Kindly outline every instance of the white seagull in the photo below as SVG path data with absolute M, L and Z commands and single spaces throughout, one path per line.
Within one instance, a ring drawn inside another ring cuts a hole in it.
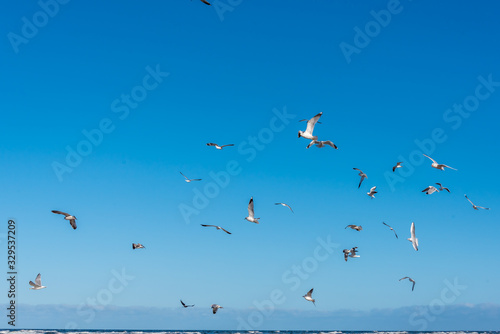
M 138 249 L 145 248 L 145 246 L 143 246 L 143 245 L 139 243 L 135 244 L 137 243 L 132 243 L 133 250 L 134 249 Z
M 275 203 L 275 205 L 281 205 L 285 207 L 288 207 L 292 212 L 293 213 L 294 213 L 292 209 L 288 204 L 284 203 Z
M 184 308 L 192 307 L 196 306 L 194 304 L 192 305 L 186 305 L 181 299 L 180 301 L 181 303 Z
M 181 171 L 180 174 L 185 177 L 186 181 L 185 179 L 185 182 L 189 183 L 193 181 L 200 181 L 203 179 L 190 179 L 185 176 Z
M 397 162 L 398 163 L 394 166 L 393 166 L 392 170 L 394 173 L 397 168 L 401 168 L 402 166 L 401 167 L 402 162 Z
M 375 194 L 378 192 L 374 189 L 376 189 L 376 186 L 375 186 L 371 188 L 369 192 L 367 192 L 367 195 L 371 197 L 371 198 L 375 198 L 374 195 Z
M 415 282 L 412 278 L 408 277 L 404 277 L 398 280 L 400 281 L 404 279 L 407 279 L 414 284 L 412 286 L 412 291 L 413 291 L 415 286 Z
M 449 192 L 450 194 L 450 190 L 446 187 L 443 187 L 441 183 L 436 183 L 439 187 L 439 191 L 445 190 Z
M 29 289 L 35 290 L 37 290 L 41 289 L 46 288 L 46 286 L 42 286 L 41 279 L 41 274 L 39 273 L 36 278 L 34 283 L 31 281 L 29 281 L 29 284 L 33 287 Z
M 355 170 L 359 171 L 359 174 L 358 174 L 361 178 L 358 186 L 358 190 L 360 188 L 361 184 L 366 177 L 367 179 L 367 175 L 364 172 L 357 168 L 352 168 Z
M 414 222 L 412 222 L 410 230 L 411 234 L 411 237 L 407 239 L 408 241 L 412 242 L 413 247 L 417 252 L 418 250 L 418 238 L 416 238 L 415 231 L 415 226 Z
M 444 164 L 438 164 L 435 160 L 428 156 L 424 154 L 423 155 L 431 160 L 432 160 L 433 163 L 432 163 L 431 167 L 442 170 L 446 169 L 445 168 L 445 167 L 448 168 L 455 170 L 458 170 L 456 169 L 451 167 Z
M 234 146 L 234 144 L 230 144 L 222 145 L 220 146 L 214 143 L 208 143 L 205 145 L 210 146 L 214 146 L 216 149 L 221 150 L 225 147 L 232 146 Z
M 473 209 L 478 210 L 479 208 L 482 209 L 486 210 L 490 210 L 490 209 L 485 207 L 473 205 L 475 204 L 468 198 L 466 194 L 464 195 L 467 200 L 472 204 L 473 208 Z
M 217 304 L 212 304 L 211 307 L 213 311 L 213 314 L 217 314 L 216 313 L 218 309 L 222 309 L 223 307 Z
M 307 139 L 313 140 L 317 140 L 318 138 L 317 136 L 313 136 L 313 133 L 314 127 L 317 122 L 321 116 L 323 112 L 320 112 L 312 118 L 311 119 L 307 121 L 307 126 L 306 131 L 301 131 L 299 130 L 298 134 L 298 138 L 303 137 Z
M 254 218 L 254 208 L 253 197 L 251 197 L 251 198 L 248 205 L 248 217 L 244 218 L 248 221 L 251 222 L 258 224 L 259 224 L 259 221 L 257 221 L 261 218 Z
M 75 220 L 77 219 L 76 217 L 67 213 L 60 211 L 56 210 L 52 210 L 53 213 L 58 214 L 64 215 L 65 217 L 64 219 L 69 221 L 73 229 L 76 229 L 77 227 Z
M 316 147 L 321 148 L 322 148 L 326 145 L 330 146 L 335 149 L 339 149 L 338 148 L 333 142 L 329 140 L 325 141 L 322 141 L 312 140 L 308 145 L 306 148 L 310 148 L 312 145 L 316 145 Z
M 347 225 L 345 228 L 345 229 L 350 228 L 357 231 L 361 231 L 362 230 L 362 226 L 354 225 Z
M 356 254 L 357 252 L 357 248 L 359 247 L 354 247 L 350 249 L 345 249 L 343 250 L 345 262 L 346 261 L 348 260 L 348 257 L 355 258 L 359 258 L 360 256 Z
M 392 230 L 393 231 L 397 239 L 398 237 L 398 236 L 395 230 L 390 226 L 384 222 L 382 222 L 385 226 L 389 227 L 391 231 Z
M 213 225 L 208 225 L 200 224 L 201 226 L 206 227 L 214 227 L 218 230 L 221 230 L 227 233 L 227 234 L 231 234 L 232 233 L 219 226 Z
M 439 191 L 436 187 L 432 186 L 428 186 L 428 187 L 421 191 L 424 192 L 428 195 L 433 194 L 435 192 L 439 192 Z
M 308 291 L 306 295 L 303 296 L 303 298 L 304 298 L 308 301 L 314 302 L 313 303 L 315 306 L 315 299 L 312 298 L 313 289 L 312 289 Z

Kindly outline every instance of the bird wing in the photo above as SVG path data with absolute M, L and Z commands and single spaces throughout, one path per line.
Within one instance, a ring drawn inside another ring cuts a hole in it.
M 39 286 L 37 285 L 31 281 L 29 281 L 29 284 L 34 287 L 35 287 Z
M 203 179 L 191 179 L 191 181 L 200 181 Z
M 435 163 L 438 163 L 436 161 L 427 155 L 425 154 L 423 154 L 423 155 L 431 160 Z
M 474 203 L 468 198 L 466 194 L 464 195 L 467 200 L 474 206 Z
M 415 239 L 415 226 L 414 222 L 412 222 L 410 230 L 412 239 Z
M 204 0 L 199 0 L 202 2 L 207 5 L 211 5 L 208 1 Z
M 397 167 L 397 165 L 393 167 L 392 170 L 394 173 Z
M 316 140 L 312 140 L 307 146 L 306 148 L 308 149 L 309 148 L 316 143 L 318 142 Z
M 442 187 L 442 190 L 445 190 L 450 193 L 450 190 L 446 187 Z
M 205 145 L 210 146 L 217 146 L 217 144 L 213 143 L 208 143 Z
M 395 230 L 391 228 L 391 231 L 392 229 L 395 235 L 397 239 L 398 237 L 398 236 Z
M 36 285 L 42 286 L 40 285 L 42 285 L 41 280 L 41 274 L 39 273 L 36 278 L 35 281 Z
M 57 214 L 61 214 L 65 216 L 70 216 L 70 214 L 60 211 L 56 210 L 52 210 L 53 213 Z
M 251 198 L 248 205 L 248 213 L 250 218 L 254 218 L 254 208 L 253 197 L 251 197 Z
M 312 293 L 313 293 L 313 289 L 311 289 L 311 291 L 310 289 L 306 295 L 311 297 Z
M 185 303 L 181 300 L 180 301 L 183 307 L 187 307 Z
M 444 164 L 441 166 L 452 169 L 453 170 L 458 170 L 447 165 Z
M 414 291 L 415 283 L 415 281 L 411 279 L 409 280 L 412 281 L 413 285 L 412 286 L 412 291 Z
M 350 228 L 351 228 L 355 225 L 347 225 L 345 228 L 345 229 L 349 227 Z
M 428 187 L 423 190 L 422 191 L 422 192 L 426 192 L 431 188 L 429 187 Z
M 290 209 L 292 213 L 294 213 L 293 210 L 288 204 L 284 203 L 282 204 L 284 205 Z
M 234 144 L 228 144 L 220 146 L 221 148 L 229 146 L 234 146 Z
M 186 180 L 190 180 L 181 172 L 180 173 L 181 175 L 185 177 Z M 208 145 L 208 144 L 207 143 L 207 145 Z
M 310 134 L 312 135 L 315 125 L 321 116 L 322 114 L 322 112 L 319 113 L 309 120 L 308 119 L 307 126 L 307 127 L 305 132 Z
M 409 279 L 409 277 L 404 277 L 400 279 L 398 280 L 400 281 L 404 279 Z
M 374 192 L 377 193 L 375 191 L 376 187 L 377 186 L 375 186 L 371 188 L 370 191 L 370 192 Z
M 323 143 L 330 146 L 335 149 L 339 149 L 338 148 L 332 141 L 328 140 L 327 141 L 323 141 Z
M 484 210 L 489 210 L 489 208 L 484 207 L 480 206 L 476 206 L 477 208 L 486 209 Z
M 228 234 L 232 234 L 232 233 L 221 227 L 220 227 L 222 230 Z
M 76 221 L 73 219 L 70 220 L 70 224 L 74 230 L 75 229 L 77 228 Z
M 216 227 L 218 226 L 212 225 L 199 224 L 204 227 Z

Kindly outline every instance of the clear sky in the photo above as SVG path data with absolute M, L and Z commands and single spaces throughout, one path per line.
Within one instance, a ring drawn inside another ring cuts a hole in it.
M 26 327 L 131 328 L 450 329 L 500 329 L 498 239 L 500 228 L 500 182 L 494 174 L 499 163 L 500 83 L 499 5 L 489 1 L 289 1 L 285 2 L 218 0 L 207 6 L 199 1 L 61 1 L 13 1 L 0 12 L 2 93 L 0 126 L 2 246 L 9 217 L 17 221 L 18 322 Z M 296 133 L 307 126 L 302 121 L 324 112 L 313 133 L 323 140 L 332 140 L 340 149 L 310 147 Z M 253 196 L 259 225 L 245 221 L 248 201 Z M 425 195 L 420 191 L 438 181 L 452 191 Z M 77 231 L 51 210 L 65 211 L 77 216 Z M 416 252 L 407 240 L 414 221 L 421 248 Z M 422 152 L 459 170 L 436 170 Z M 357 246 L 361 257 L 344 262 L 342 249 Z M 37 291 L 27 289 L 39 272 L 46 289 Z M 229 235 L 199 224 L 217 224 L 234 233 Z M 463 195 L 492 210 L 474 210 Z M 301 297 L 313 287 L 316 306 Z M 359 177 L 353 166 L 369 175 L 358 190 Z M 219 151 L 205 143 L 236 144 Z M 350 223 L 364 226 L 361 232 L 343 229 Z M 186 183 L 178 171 L 203 181 Z M 225 307 L 214 316 L 210 313 L 213 302 Z M 371 186 L 378 186 L 374 200 L 365 195 Z M 197 306 L 180 310 L 179 298 Z M 413 293 L 410 281 L 397 281 L 407 275 L 417 281 Z M 146 249 L 132 251 L 131 242 L 144 244 Z M 393 173 L 391 167 L 401 160 L 404 167 Z M 276 201 L 288 203 L 294 211 L 275 205 Z M 386 222 L 398 232 L 399 239 L 382 223 Z

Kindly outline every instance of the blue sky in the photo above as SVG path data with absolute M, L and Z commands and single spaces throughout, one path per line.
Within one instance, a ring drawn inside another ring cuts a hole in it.
M 198 1 L 96 2 L 17 2 L 1 13 L 3 63 L 1 145 L 2 220 L 17 220 L 18 301 L 25 309 L 43 304 L 32 318 L 19 314 L 19 326 L 33 327 L 117 328 L 116 320 L 129 313 L 127 328 L 238 328 L 238 316 L 247 319 L 257 312 L 253 328 L 338 329 L 384 329 L 375 310 L 386 310 L 398 319 L 387 328 L 420 330 L 424 324 L 414 310 L 430 308 L 434 318 L 426 318 L 426 329 L 452 329 L 468 314 L 472 319 L 468 329 L 499 329 L 498 250 L 500 182 L 492 176 L 498 164 L 500 85 L 498 5 L 487 2 L 373 1 L 339 1 L 270 3 L 218 0 L 210 7 Z M 296 135 L 306 125 L 298 120 L 311 117 L 324 112 L 314 134 L 336 143 L 340 149 L 306 147 L 309 141 Z M 146 307 L 167 315 L 179 313 L 179 298 L 197 305 L 184 323 L 137 316 Z M 78 216 L 76 232 L 60 217 L 49 212 L 55 209 Z M 415 222 L 421 249 L 416 253 L 407 239 L 411 222 Z M 260 225 L 243 221 L 252 195 Z M 433 170 L 422 152 L 459 170 Z M 438 181 L 452 190 L 426 196 L 420 191 Z M 40 272 L 47 290 L 31 291 L 27 283 Z M 342 249 L 358 246 L 360 258 L 343 261 Z M 478 205 L 492 208 L 475 212 L 463 196 L 465 192 Z M 200 224 L 219 224 L 234 234 L 201 228 Z M 352 167 L 361 168 L 369 177 L 358 190 L 359 177 Z M 236 144 L 219 152 L 205 143 L 209 142 Z M 300 297 L 313 287 L 316 307 Z M 413 293 L 409 282 L 397 281 L 407 275 L 418 281 Z M 215 317 L 209 313 L 212 302 L 224 306 Z M 202 182 L 186 184 L 179 171 Z M 365 195 L 371 186 L 378 186 L 375 200 Z M 343 229 L 348 224 L 363 225 L 362 232 Z M 131 242 L 142 242 L 147 249 L 132 251 Z M 382 224 L 383 220 L 396 229 L 399 240 Z M 396 161 L 404 161 L 404 168 L 391 173 Z M 274 312 L 260 311 L 258 305 L 272 305 Z M 290 203 L 295 213 L 273 203 Z M 340 311 L 345 322 L 331 322 Z M 364 314 L 367 321 L 361 324 L 354 314 Z M 60 316 L 66 304 L 72 311 Z

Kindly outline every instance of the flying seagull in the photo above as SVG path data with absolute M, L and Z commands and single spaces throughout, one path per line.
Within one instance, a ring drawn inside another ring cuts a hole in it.
M 374 195 L 375 194 L 378 192 L 374 189 L 376 189 L 376 186 L 375 186 L 371 188 L 369 192 L 367 192 L 367 195 L 371 197 L 371 198 L 375 198 Z
M 468 198 L 466 194 L 464 195 L 467 200 L 472 204 L 473 208 L 473 209 L 478 210 L 479 208 L 482 209 L 486 210 L 490 210 L 490 209 L 485 207 L 473 205 L 475 204 Z
M 317 136 L 313 136 L 313 133 L 314 127 L 317 122 L 321 116 L 323 112 L 320 112 L 312 118 L 311 119 L 307 121 L 307 126 L 306 131 L 301 131 L 299 130 L 298 134 L 298 138 L 303 137 L 307 139 L 314 140 L 314 141 L 318 139 L 318 137 Z
M 201 226 L 206 227 L 214 227 L 218 230 L 221 230 L 227 233 L 227 234 L 231 234 L 232 233 L 219 226 L 213 225 L 207 225 L 201 224 Z
M 393 166 L 392 170 L 394 173 L 397 168 L 401 168 L 402 166 L 401 167 L 402 162 L 397 162 L 398 163 L 394 166 Z
M 303 296 L 303 298 L 304 298 L 308 301 L 314 302 L 313 303 L 315 306 L 315 299 L 312 298 L 313 289 L 312 289 L 308 291 L 306 295 Z
M 333 143 L 333 142 L 329 140 L 325 141 L 322 141 L 312 140 L 308 145 L 306 148 L 310 148 L 312 145 L 316 145 L 316 147 L 321 148 L 325 147 L 325 145 L 331 146 L 332 148 L 337 149 L 339 148 Z
M 357 231 L 361 231 L 362 230 L 362 226 L 354 225 L 347 225 L 345 228 L 345 229 L 350 228 Z
M 358 186 L 358 190 L 360 188 L 361 184 L 366 177 L 367 179 L 367 175 L 364 172 L 357 168 L 352 168 L 355 170 L 359 171 L 359 174 L 358 174 L 361 178 Z
M 253 197 L 251 197 L 251 198 L 248 205 L 248 217 L 244 218 L 248 221 L 251 222 L 258 224 L 259 224 L 259 221 L 257 221 L 261 218 L 254 218 L 254 208 Z
M 275 203 L 275 205 L 281 205 L 285 207 L 288 207 L 292 212 L 293 213 L 294 213 L 292 209 L 288 204 L 284 203 Z
M 443 187 L 441 183 L 436 183 L 439 187 L 439 191 L 445 190 L 449 192 L 450 194 L 450 190 L 446 187 Z
M 138 249 L 145 248 L 145 246 L 143 246 L 143 245 L 139 243 L 135 244 L 137 243 L 132 243 L 133 250 L 134 249 Z
M 196 306 L 194 304 L 192 305 L 186 305 L 181 299 L 180 301 L 181 303 L 184 308 L 192 307 Z
M 69 221 L 73 229 L 75 229 L 77 228 L 75 220 L 77 219 L 76 217 L 67 213 L 60 211 L 56 210 L 52 210 L 53 213 L 58 214 L 64 215 L 65 217 L 64 219 Z
M 418 238 L 416 238 L 415 231 L 415 226 L 414 222 L 412 222 L 410 230 L 411 234 L 411 237 L 407 239 L 408 241 L 412 242 L 413 247 L 417 252 L 418 250 Z
M 29 284 L 33 287 L 29 288 L 33 290 L 37 290 L 41 289 L 46 288 L 46 286 L 42 286 L 41 279 L 41 274 L 39 273 L 36 278 L 34 283 L 31 281 L 29 281 Z
M 357 258 L 361 257 L 355 253 L 357 253 L 357 248 L 359 247 L 354 247 L 350 249 L 345 249 L 343 250 L 345 262 L 346 261 L 348 260 L 348 257 Z
M 448 168 L 455 170 L 458 170 L 456 169 L 451 167 L 444 164 L 438 164 L 435 160 L 428 156 L 424 154 L 423 155 L 431 160 L 432 160 L 433 163 L 432 163 L 431 167 L 442 170 L 446 169 L 445 168 L 445 167 Z
M 217 310 L 223 308 L 222 306 L 216 304 L 212 304 L 211 307 L 213 311 L 213 314 L 216 314 Z
M 404 277 L 398 280 L 400 281 L 404 279 L 408 279 L 410 282 L 414 283 L 412 285 L 412 291 L 413 291 L 415 286 L 415 282 L 412 278 L 408 277 Z
M 439 191 L 436 187 L 432 186 L 428 186 L 428 187 L 421 191 L 424 192 L 428 195 L 433 194 L 435 192 L 439 192 Z
M 384 225 L 390 228 L 390 231 L 391 229 L 394 233 L 397 239 L 398 237 L 398 236 L 395 230 L 390 226 L 384 222 L 383 223 Z
M 220 146 L 214 143 L 208 143 L 205 145 L 210 146 L 214 146 L 216 149 L 221 150 L 225 147 L 232 146 L 234 146 L 234 144 L 228 144 Z
M 185 177 L 186 180 L 184 180 L 188 183 L 192 181 L 200 181 L 203 179 L 188 179 L 181 171 L 180 174 Z

